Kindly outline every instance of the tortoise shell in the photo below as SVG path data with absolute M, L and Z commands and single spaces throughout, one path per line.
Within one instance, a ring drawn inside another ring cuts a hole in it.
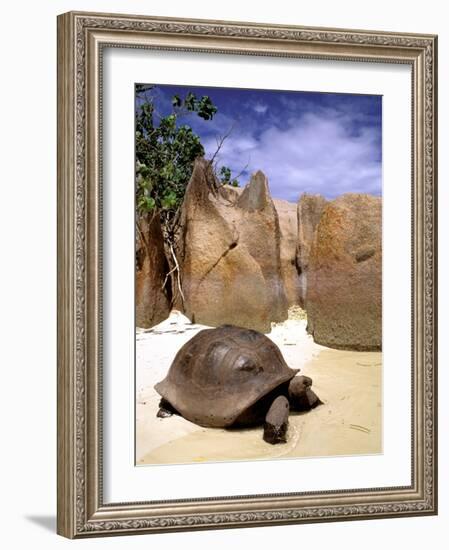
M 184 345 L 178 352 L 164 380 L 155 385 L 155 389 L 179 413 L 187 419 L 199 425 L 213 427 L 226 427 L 232 425 L 247 409 L 276 388 L 292 379 L 298 371 L 288 367 L 278 347 L 267 336 L 253 330 L 226 325 L 216 328 L 202 330 Z

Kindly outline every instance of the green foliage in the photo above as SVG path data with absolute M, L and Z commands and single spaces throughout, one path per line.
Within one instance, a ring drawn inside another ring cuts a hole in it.
M 176 108 L 180 108 L 184 106 L 186 110 L 192 112 L 196 112 L 199 116 L 205 120 L 211 120 L 216 113 L 218 109 L 213 104 L 211 100 L 208 96 L 204 96 L 198 100 L 192 92 L 189 92 L 183 102 L 178 95 L 173 96 L 172 101 L 172 105 Z
M 192 171 L 195 158 L 204 155 L 204 149 L 197 134 L 186 124 L 179 124 L 179 119 L 186 114 L 195 114 L 205 120 L 211 120 L 218 110 L 207 95 L 199 98 L 190 91 L 184 99 L 175 94 L 172 99 L 173 112 L 163 117 L 156 113 L 153 99 L 146 94 L 153 88 L 147 85 L 136 85 L 136 93 L 142 100 L 136 111 L 136 175 L 137 179 L 136 194 L 137 209 L 140 214 L 156 211 L 160 214 L 162 223 L 167 225 L 174 217 L 182 202 Z
M 136 95 L 140 99 L 136 111 L 136 204 L 138 214 L 159 213 L 165 238 L 173 245 L 176 228 L 176 215 L 182 203 L 187 185 L 190 179 L 195 159 L 200 156 L 204 156 L 205 152 L 199 137 L 189 125 L 180 123 L 182 117 L 195 115 L 207 121 L 212 120 L 217 110 L 209 96 L 198 97 L 189 91 L 184 98 L 174 94 L 171 101 L 172 112 L 162 117 L 156 110 L 154 101 L 151 95 L 152 85 L 136 84 Z M 238 178 L 232 176 L 231 169 L 223 165 L 218 175 L 219 182 L 223 185 L 239 186 Z
M 232 173 L 230 168 L 225 166 L 222 166 L 219 173 L 221 185 L 230 185 L 234 187 L 239 187 L 239 182 L 237 178 L 232 178 Z

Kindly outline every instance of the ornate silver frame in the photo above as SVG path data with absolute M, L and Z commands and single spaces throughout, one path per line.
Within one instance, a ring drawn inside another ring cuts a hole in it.
M 225 528 L 325 521 L 428 515 L 437 513 L 437 312 L 436 151 L 437 65 L 437 36 L 427 35 L 329 29 L 247 23 L 69 12 L 58 17 L 58 522 L 58 533 L 71 538 L 112 534 L 127 534 L 212 528 Z M 101 325 L 101 138 L 101 59 L 104 46 L 187 50 L 254 55 L 284 56 L 410 64 L 412 71 L 413 176 L 412 233 L 413 321 L 412 426 L 412 485 L 403 487 L 309 493 L 133 503 L 104 504 L 102 496 Z

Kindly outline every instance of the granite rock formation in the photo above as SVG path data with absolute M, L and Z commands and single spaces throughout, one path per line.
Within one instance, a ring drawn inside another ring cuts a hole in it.
M 316 230 L 322 213 L 327 201 L 322 195 L 303 193 L 299 199 L 297 207 L 297 225 L 298 229 L 296 243 L 296 264 L 298 276 L 299 298 L 298 302 L 301 307 L 305 308 L 307 289 L 307 273 L 309 261 L 310 250 L 316 234 Z
M 260 172 L 254 173 L 249 184 L 241 191 L 221 188 L 217 183 L 208 162 L 203 159 L 197 159 L 186 193 L 181 215 L 182 239 L 181 263 L 182 267 L 182 283 L 185 300 L 185 313 L 192 321 L 212 326 L 231 324 L 264 332 L 270 332 L 272 321 L 279 321 L 287 318 L 287 302 L 282 282 L 280 252 L 280 230 L 278 216 L 269 192 L 267 178 Z
M 136 326 L 143 328 L 150 328 L 167 318 L 170 312 L 170 294 L 169 283 L 163 288 L 166 275 L 168 271 L 168 266 L 164 250 L 164 244 L 159 217 L 147 215 L 139 218 L 136 225 L 136 264 L 135 287 L 136 311 Z
M 330 202 L 320 195 L 303 194 L 297 204 L 271 198 L 267 178 L 261 171 L 255 172 L 244 189 L 219 184 L 209 162 L 202 158 L 196 160 L 180 213 L 176 253 L 180 266 L 181 285 L 166 279 L 169 271 L 159 218 L 139 217 L 136 252 L 136 326 L 148 328 L 167 318 L 172 306 L 183 311 L 191 321 L 213 327 L 228 324 L 270 333 L 272 323 L 287 319 L 289 306 L 299 305 L 306 310 L 308 323 L 307 329 L 317 343 L 334 348 L 360 350 L 381 350 L 382 300 L 382 198 L 364 194 L 347 193 Z
M 280 229 L 280 250 L 281 270 L 284 288 L 288 304 L 288 306 L 297 305 L 300 303 L 300 297 L 301 293 L 300 280 L 296 261 L 298 234 L 297 209 L 296 204 L 280 199 L 273 199 L 276 210 L 278 214 Z
M 307 279 L 306 307 L 308 319 L 308 329 L 317 343 L 334 348 L 360 350 L 380 350 L 382 334 L 382 205 L 381 198 L 369 195 L 348 193 L 327 204 L 324 208 L 312 244 L 308 260 Z

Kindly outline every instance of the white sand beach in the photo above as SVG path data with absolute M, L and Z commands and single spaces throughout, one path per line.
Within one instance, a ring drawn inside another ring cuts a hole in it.
M 177 415 L 167 418 L 156 418 L 160 398 L 153 386 L 164 378 L 177 352 L 183 344 L 206 326 L 192 324 L 179 312 L 173 311 L 168 319 L 151 329 L 138 329 L 136 336 L 136 465 L 187 463 L 199 462 L 367 454 L 382 453 L 382 354 L 378 352 L 360 352 L 335 350 L 316 344 L 306 331 L 306 321 L 294 315 L 283 323 L 274 324 L 269 337 L 278 345 L 288 365 L 313 378 L 313 388 L 324 404 L 307 413 L 290 413 L 287 444 L 269 445 L 262 440 L 263 427 L 240 430 L 231 430 L 200 427 Z

